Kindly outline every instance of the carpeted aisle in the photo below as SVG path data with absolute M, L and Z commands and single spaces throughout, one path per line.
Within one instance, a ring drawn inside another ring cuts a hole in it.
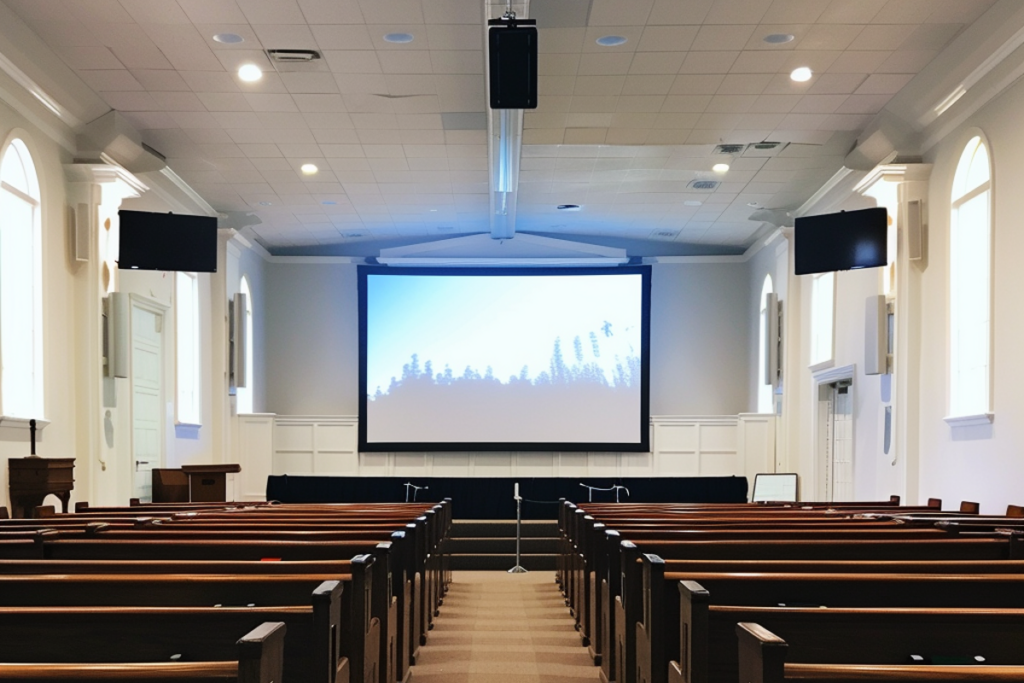
M 553 572 L 533 572 L 525 574 L 508 574 L 503 572 L 464 571 L 456 572 L 436 623 L 412 671 L 412 683 L 582 683 L 599 680 L 599 669 L 588 656 L 555 582 Z

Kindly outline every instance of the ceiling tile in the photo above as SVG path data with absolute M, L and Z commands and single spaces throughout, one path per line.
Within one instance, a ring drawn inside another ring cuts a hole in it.
M 127 65 L 121 63 L 112 51 L 106 47 L 98 46 L 72 46 L 57 47 L 59 54 L 67 63 L 77 69 L 102 70 L 117 70 L 124 69 Z
M 299 112 L 291 95 L 281 94 L 245 93 L 244 96 L 252 108 L 256 112 Z
M 762 17 L 762 21 L 766 23 L 814 23 L 826 8 L 825 3 L 821 0 L 774 0 L 772 4 Z
M 814 94 L 852 94 L 863 82 L 865 78 L 865 74 L 832 74 L 826 73 L 815 76 L 810 83 L 809 93 Z
M 586 29 L 582 28 L 553 28 L 549 29 L 539 28 L 538 33 L 538 53 L 578 53 L 582 47 Z
M 254 24 L 252 27 L 258 37 L 261 44 L 267 49 L 311 49 L 315 50 L 320 47 L 314 38 L 309 26 L 296 24 Z
M 178 0 L 178 3 L 193 24 L 243 24 L 249 22 L 234 0 Z
M 808 94 L 799 98 L 798 103 L 790 110 L 794 113 L 830 114 L 835 112 L 849 97 L 842 94 L 836 95 L 812 94 Z
M 648 18 L 648 24 L 663 25 L 697 25 L 703 23 L 714 4 L 713 0 L 690 0 L 683 2 L 676 0 L 656 0 Z
M 726 77 L 722 74 L 717 74 L 695 75 L 686 74 L 677 76 L 669 93 L 671 95 L 692 95 L 715 94 Z
M 632 55 L 632 60 L 629 64 L 628 73 L 633 74 L 677 74 L 686 55 L 686 52 L 638 52 Z
M 97 91 L 120 91 L 145 90 L 144 86 L 126 69 L 116 69 L 114 70 L 80 70 L 79 74 L 89 87 Z
M 376 74 L 383 73 L 375 51 L 352 50 L 336 51 L 330 50 L 323 53 L 331 71 L 336 74 Z
M 742 50 L 750 39 L 756 27 L 752 24 L 740 24 L 738 25 L 705 25 L 701 27 L 690 49 L 700 51 Z
M 886 4 L 887 0 L 857 0 L 853 3 L 849 0 L 831 0 L 824 12 L 819 17 L 819 22 L 834 24 L 864 24 L 870 22 Z
M 306 20 L 296 0 L 235 0 L 249 22 L 254 25 L 261 24 L 305 24 Z
M 859 95 L 895 94 L 914 77 L 910 74 L 871 74 L 855 92 Z
M 915 74 L 925 67 L 938 54 L 936 51 L 900 50 L 892 53 L 878 68 L 877 73 L 906 73 Z
M 634 54 L 626 52 L 609 52 L 607 53 L 586 53 L 580 56 L 577 74 L 581 76 L 614 75 L 624 75 L 628 73 Z
M 195 92 L 241 92 L 232 75 L 222 71 L 182 71 L 177 72 L 185 83 Z
M 669 26 L 649 25 L 644 28 L 635 51 L 642 52 L 652 51 L 659 52 L 684 52 L 689 50 L 697 36 L 700 26 Z
M 849 45 L 849 49 L 858 50 L 897 50 L 907 38 L 907 27 L 900 25 L 870 25 L 865 27 Z
M 871 73 L 875 71 L 893 54 L 888 51 L 858 51 L 850 50 L 840 54 L 827 70 L 833 73 Z
M 297 0 L 305 20 L 312 26 L 327 24 L 362 24 L 364 20 L 357 0 Z
M 750 24 L 760 22 L 771 5 L 772 0 L 717 0 L 705 17 L 704 24 Z
M 680 74 L 721 74 L 728 73 L 732 65 L 739 56 L 739 52 L 721 51 L 700 52 L 690 51 L 687 55 L 680 70 Z
M 463 24 L 435 24 L 427 26 L 427 35 L 430 47 L 434 49 L 483 51 L 483 41 L 483 33 L 479 26 Z
M 604 26 L 642 26 L 647 23 L 647 19 L 655 0 L 632 0 L 626 4 L 618 0 L 591 0 L 588 25 L 593 27 Z
M 252 110 L 244 95 L 240 93 L 209 93 L 203 92 L 196 95 L 206 109 L 211 112 L 220 111 L 250 111 Z
M 208 46 L 205 40 L 191 24 L 143 24 L 142 28 L 176 70 L 193 70 L 216 71 L 224 67 Z
M 819 24 L 810 27 L 806 33 L 800 39 L 798 49 L 825 50 L 846 50 L 855 39 L 863 31 L 863 26 L 854 24 Z
M 293 94 L 335 94 L 339 92 L 337 82 L 332 74 L 319 72 L 286 72 L 279 75 L 286 89 Z
M 171 92 L 151 92 L 152 96 L 160 108 L 165 111 L 197 111 L 204 112 L 206 109 L 201 101 L 194 93 L 190 92 L 173 91 Z
M 771 80 L 771 76 L 766 74 L 734 74 L 726 75 L 716 93 L 720 95 L 757 95 L 764 91 Z
M 170 2 L 166 0 L 120 0 L 120 3 L 137 24 L 190 24 L 190 19 L 177 2 Z

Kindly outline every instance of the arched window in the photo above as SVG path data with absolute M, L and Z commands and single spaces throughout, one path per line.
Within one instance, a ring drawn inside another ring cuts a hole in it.
M 246 386 L 236 388 L 236 412 L 240 414 L 253 412 L 253 388 L 254 384 L 253 367 L 253 332 L 252 295 L 247 278 L 242 276 L 239 291 L 244 294 L 246 303 L 245 319 L 245 368 Z
M 34 162 L 23 140 L 14 138 L 4 151 L 0 165 L 0 375 L 0 407 L 3 415 L 10 417 L 43 418 L 43 385 L 42 352 L 40 191 Z
M 989 152 L 981 136 L 975 136 L 967 144 L 961 156 L 955 173 L 951 196 L 950 251 L 950 416 L 980 415 L 990 411 L 991 364 L 990 359 L 991 319 L 992 214 L 991 197 L 992 184 Z
M 766 301 L 767 295 L 773 292 L 773 284 L 770 274 L 765 277 L 760 295 L 759 334 L 758 392 L 757 413 L 774 413 L 772 402 L 773 386 L 765 382 L 767 358 L 766 353 Z

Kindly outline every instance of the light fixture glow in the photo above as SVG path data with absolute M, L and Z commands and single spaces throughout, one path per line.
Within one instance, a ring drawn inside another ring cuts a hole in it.
M 805 82 L 810 80 L 812 76 L 812 70 L 808 67 L 798 67 L 792 71 L 790 76 L 793 81 L 800 82 Z
M 389 33 L 383 36 L 383 37 L 386 42 L 402 44 L 413 42 L 414 38 L 413 34 L 397 32 L 398 33 Z
M 317 173 L 319 169 L 315 164 L 309 163 L 305 163 L 300 168 L 301 172 L 306 175 L 312 175 Z
M 238 69 L 238 76 L 242 81 L 249 82 L 254 82 L 260 80 L 263 74 L 261 69 L 254 64 L 245 64 Z
M 727 172 L 730 168 L 729 164 L 723 163 L 716 163 L 712 168 L 713 171 L 717 173 L 723 173 Z
M 627 38 L 623 36 L 613 35 L 606 35 L 608 36 L 603 36 L 596 39 L 597 44 L 604 46 L 618 46 L 627 43 Z
M 214 41 L 224 44 L 236 44 L 244 42 L 244 38 L 238 34 L 230 33 L 219 33 L 213 36 Z

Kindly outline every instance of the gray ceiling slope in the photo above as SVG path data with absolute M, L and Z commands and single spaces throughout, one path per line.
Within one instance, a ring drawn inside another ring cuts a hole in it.
M 540 108 L 526 112 L 516 231 L 625 247 L 631 255 L 738 253 L 772 226 L 749 217 L 761 209 L 795 211 L 843 166 L 859 139 L 872 138 L 875 147 L 924 144 L 963 113 L 960 102 L 936 120 L 927 113 L 1024 25 L 1018 0 L 534 0 L 530 11 L 540 22 Z M 254 223 L 243 231 L 275 254 L 371 254 L 382 248 L 488 232 L 488 173 L 483 41 L 485 0 L 1 0 L 0 17 L 26 23 L 32 34 L 13 41 L 14 29 L 4 29 L 0 49 L 83 123 L 102 115 L 98 101 L 121 113 L 199 195 L 238 225 L 250 213 Z M 311 65 L 272 65 L 264 49 L 317 49 L 324 58 Z M 714 154 L 716 144 L 784 143 L 770 153 Z M 236 69 L 246 61 L 261 65 L 265 77 L 254 85 L 237 79 Z M 814 70 L 810 82 L 795 83 L 788 74 L 799 65 Z M 212 40 L 216 33 L 235 33 L 245 41 L 232 45 Z M 605 47 L 595 41 L 610 34 L 627 38 L 622 45 Z M 389 43 L 383 35 L 409 32 L 413 42 Z M 770 34 L 792 34 L 789 43 L 765 43 Z M 711 166 L 726 159 L 732 168 L 722 176 Z M 320 167 L 313 177 L 298 171 L 307 162 Z M 579 204 L 578 212 L 558 211 L 559 204 Z M 719 180 L 708 190 L 693 182 Z

